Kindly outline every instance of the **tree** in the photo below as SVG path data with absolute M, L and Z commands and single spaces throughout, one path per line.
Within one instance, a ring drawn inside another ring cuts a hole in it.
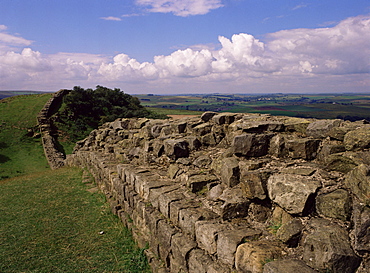
M 84 89 L 78 86 L 76 86 L 64 97 L 62 106 L 57 115 L 57 120 L 64 130 L 67 130 L 71 139 L 76 140 L 81 139 L 87 136 L 91 130 L 98 128 L 102 123 L 113 121 L 118 118 L 146 117 L 151 118 L 164 118 L 149 111 L 141 105 L 139 99 L 123 92 L 119 89 L 111 89 L 98 85 L 95 90 L 91 89 Z

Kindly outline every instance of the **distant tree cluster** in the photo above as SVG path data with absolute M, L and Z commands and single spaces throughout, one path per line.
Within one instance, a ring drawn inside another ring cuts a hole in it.
M 71 140 L 77 140 L 86 137 L 90 131 L 97 128 L 104 123 L 107 122 L 113 121 L 118 118 L 146 117 L 151 118 L 163 118 L 163 116 L 159 116 L 149 111 L 141 105 L 139 99 L 123 92 L 119 89 L 111 89 L 98 85 L 95 90 L 91 89 L 84 89 L 77 86 L 73 88 L 68 95 L 64 96 L 63 104 L 57 115 L 58 126 L 63 127 L 63 130 L 67 130 Z

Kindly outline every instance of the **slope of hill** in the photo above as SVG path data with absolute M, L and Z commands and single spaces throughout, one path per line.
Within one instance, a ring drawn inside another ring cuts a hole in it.
M 38 171 L 48 168 L 41 144 L 40 138 L 37 138 L 37 131 L 33 129 L 37 124 L 36 116 L 40 110 L 51 96 L 51 94 L 40 94 L 36 95 L 26 95 L 11 97 L 0 100 L 0 179 L 8 178 Z

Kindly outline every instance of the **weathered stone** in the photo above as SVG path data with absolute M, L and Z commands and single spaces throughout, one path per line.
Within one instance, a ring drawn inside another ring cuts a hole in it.
M 310 136 L 314 138 L 323 138 L 327 137 L 331 129 L 340 126 L 343 122 L 342 120 L 338 119 L 328 120 L 330 119 L 326 119 L 322 120 L 318 120 L 313 122 L 309 124 L 306 130 L 307 137 L 308 136 Z
M 200 142 L 201 140 L 202 145 L 207 146 L 215 146 L 217 144 L 216 139 L 214 133 L 208 133 L 210 134 L 206 134 L 202 136 Z
M 322 142 L 322 146 L 317 156 L 318 160 L 319 160 L 322 162 L 326 162 L 329 155 L 334 154 L 340 153 L 345 151 L 345 148 L 342 142 L 336 141 L 325 140 Z
M 354 227 L 353 232 L 355 244 L 354 245 L 355 250 L 359 252 L 361 254 L 365 254 L 366 252 L 370 252 L 370 208 L 367 206 L 356 204 L 353 215 Z
M 348 188 L 351 189 L 352 193 L 360 200 L 360 202 L 370 205 L 370 167 L 369 165 L 361 164 L 348 173 L 346 174 L 345 183 Z
M 191 250 L 195 249 L 197 245 L 193 240 L 187 236 L 181 233 L 177 233 L 172 236 L 171 247 L 172 254 L 174 258 L 174 259 L 171 260 L 171 271 L 174 272 L 186 272 L 187 270 L 187 263 L 186 265 L 187 258 Z
M 207 255 L 200 249 L 194 249 L 190 252 L 189 257 L 188 263 L 189 269 L 189 273 L 207 273 L 209 265 L 213 263 L 212 259 Z
M 320 140 L 315 139 L 303 138 L 302 139 L 298 139 L 290 140 L 287 141 L 287 147 L 289 152 L 289 156 L 293 158 L 300 158 L 308 160 L 311 160 L 315 158 L 317 154 L 318 148 L 320 144 Z
M 207 134 L 211 133 L 211 131 L 212 125 L 208 123 L 203 123 L 197 126 L 192 128 L 193 131 L 195 135 L 199 136 L 203 136 Z
M 180 139 L 174 140 L 176 139 L 168 139 L 163 142 L 164 144 L 164 151 L 167 156 L 171 157 L 176 159 L 182 157 L 188 157 L 189 155 L 189 150 L 188 145 L 190 144 L 184 140 Z
M 316 169 L 308 167 L 289 167 L 291 168 L 286 168 L 282 170 L 281 169 L 281 173 L 288 174 L 293 174 L 305 176 L 310 176 L 314 174 L 316 170 Z
M 193 193 L 201 191 L 205 186 L 213 182 L 214 182 L 218 181 L 216 176 L 209 174 L 202 174 L 198 175 L 194 175 L 189 177 L 186 182 L 187 186 L 190 188 Z
M 179 226 L 185 234 L 187 234 L 193 238 L 195 237 L 195 224 L 197 221 L 214 219 L 218 217 L 219 216 L 214 213 L 206 209 L 194 208 L 195 207 L 190 207 L 185 209 L 181 209 L 179 212 Z
M 172 203 L 172 202 L 184 199 L 185 197 L 180 190 L 174 190 L 176 191 L 166 192 L 162 194 L 158 197 L 158 206 L 159 210 L 162 214 L 168 218 L 170 217 L 170 203 Z
M 157 236 L 160 243 L 159 244 L 159 250 L 160 258 L 165 262 L 168 258 L 169 254 L 171 250 L 171 244 L 172 236 L 177 233 L 176 229 L 164 220 L 162 220 L 158 222 Z
M 286 142 L 285 137 L 279 134 L 274 136 L 271 139 L 269 148 L 268 153 L 270 155 L 279 158 L 286 157 L 288 154 L 288 150 L 286 146 Z
M 357 165 L 353 160 L 347 157 L 340 153 L 338 154 L 334 154 L 328 155 L 325 159 L 324 164 L 325 164 L 324 168 L 329 171 L 337 171 L 343 173 L 347 173 L 356 167 Z
M 208 122 L 211 118 L 217 114 L 217 112 L 213 112 L 207 111 L 209 112 L 205 112 L 201 115 L 201 119 L 205 122 Z
M 287 174 L 276 174 L 269 177 L 267 184 L 268 191 L 270 199 L 286 210 L 288 213 L 295 214 L 302 214 L 305 210 L 308 211 L 312 205 L 310 198 L 317 190 L 321 186 L 320 182 L 310 177 L 304 176 L 295 175 Z
M 303 273 L 316 273 L 318 272 L 314 270 L 308 266 L 303 262 L 299 260 L 280 260 L 276 261 L 272 261 L 264 265 L 263 272 L 264 273 L 298 273 L 296 272 Z
M 264 241 L 254 241 L 245 243 L 238 246 L 235 256 L 235 263 L 236 269 L 243 273 L 251 273 L 249 272 L 258 273 L 263 273 L 263 266 L 267 261 L 275 259 L 281 258 L 282 254 L 282 250 L 277 244 L 270 241 Z
M 355 151 L 370 148 L 370 126 L 366 126 L 353 131 L 351 131 L 346 134 L 344 138 L 344 143 L 346 150 L 351 151 Z
M 252 203 L 249 205 L 248 212 L 248 218 L 252 220 L 260 223 L 264 223 L 270 218 L 271 214 L 271 209 L 268 202 L 265 205 L 256 203 Z
M 243 192 L 247 198 L 252 199 L 256 198 L 262 200 L 266 199 L 267 191 L 267 181 L 272 172 L 268 171 L 265 170 L 263 171 L 258 170 L 254 171 L 250 171 L 246 169 L 241 169 L 240 178 L 240 184 L 243 191 Z
M 176 164 L 171 164 L 168 169 L 168 176 L 170 179 L 174 179 L 176 177 L 180 170 L 179 166 Z
M 270 139 L 274 136 L 271 134 L 262 134 L 258 135 L 252 134 L 241 134 L 243 135 L 238 135 L 234 137 L 232 144 L 233 150 L 234 153 L 246 156 L 257 157 L 266 155 L 268 151 Z
M 317 212 L 325 217 L 329 217 L 339 219 L 345 221 L 349 220 L 350 216 L 351 208 L 350 197 L 348 191 L 341 189 L 335 191 L 327 194 L 319 195 L 316 199 L 316 204 Z
M 238 246 L 240 244 L 247 241 L 254 241 L 260 237 L 263 232 L 246 227 L 240 227 L 236 229 L 232 229 L 222 230 L 218 231 L 217 242 L 217 254 L 219 259 L 223 262 L 232 266 L 234 265 L 235 261 L 235 253 Z
M 252 202 L 244 196 L 239 186 L 234 186 L 236 187 L 226 189 L 219 198 L 220 200 L 224 201 L 224 203 L 221 207 L 222 211 L 221 212 L 221 216 L 223 220 L 226 220 L 234 218 L 238 218 L 247 216 L 249 204 Z
M 193 162 L 193 166 L 194 165 L 200 168 L 208 167 L 212 162 L 212 160 L 208 155 L 198 156 Z
M 306 129 L 311 122 L 309 119 L 299 118 L 294 117 L 290 117 L 284 120 L 285 130 L 288 132 L 294 132 L 305 133 L 306 131 Z
M 199 221 L 195 223 L 195 232 L 196 240 L 198 244 L 199 248 L 203 249 L 204 250 L 209 254 L 214 255 L 217 251 L 217 244 L 218 232 L 219 232 L 227 226 L 228 225 L 224 223 L 220 223 L 220 222 L 216 220 L 210 221 Z
M 201 147 L 201 143 L 199 139 L 195 136 L 187 136 L 185 139 L 188 144 L 190 152 L 191 151 L 197 150 Z
M 303 227 L 302 222 L 297 218 L 295 218 L 290 221 L 284 224 L 277 230 L 276 234 L 277 238 L 290 247 L 296 247 L 298 244 Z
M 314 231 L 307 235 L 304 241 L 304 245 L 303 260 L 310 266 L 321 271 L 327 271 L 345 273 L 351 273 L 355 272 L 361 261 L 352 250 L 347 232 L 339 226 L 324 219 L 313 219 L 310 221 L 310 225 Z
M 226 124 L 230 124 L 234 122 L 236 114 L 232 113 L 221 113 L 212 117 L 212 121 L 219 125 Z
M 239 177 L 240 173 L 239 168 L 239 162 L 236 158 L 230 157 L 231 158 L 226 158 L 222 160 L 221 175 L 221 181 L 226 185 L 229 187 L 233 187 L 239 183 Z

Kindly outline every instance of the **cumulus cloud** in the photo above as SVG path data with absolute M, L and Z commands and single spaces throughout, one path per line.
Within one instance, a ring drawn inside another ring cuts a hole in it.
M 140 6 L 148 7 L 148 12 L 168 13 L 172 13 L 175 15 L 184 17 L 192 15 L 201 15 L 206 14 L 212 10 L 219 8 L 223 6 L 220 0 L 136 0 L 136 4 Z
M 177 90 L 191 87 L 190 91 L 206 92 L 205 88 L 212 88 L 212 92 L 242 92 L 246 90 L 268 92 L 297 90 L 303 92 L 309 90 L 318 92 L 322 91 L 339 90 L 335 88 L 352 88 L 348 91 L 369 90 L 370 86 L 370 16 L 358 16 L 344 20 L 335 26 L 328 28 L 284 30 L 268 34 L 263 40 L 246 33 L 235 34 L 230 38 L 219 36 L 219 46 L 201 48 L 200 46 L 178 50 L 169 55 L 155 56 L 153 62 L 140 62 L 124 53 L 111 57 L 92 54 L 62 53 L 45 55 L 28 47 L 18 50 L 0 51 L 0 86 L 15 89 L 25 86 L 56 86 L 55 89 L 68 88 L 74 85 L 91 86 L 98 84 L 117 87 L 140 83 L 148 93 L 154 88 L 175 85 Z M 9 43 L 25 46 L 31 42 L 20 37 L 9 35 L 21 40 L 2 39 Z
M 107 16 L 109 17 L 100 17 L 100 19 L 108 21 L 121 21 L 121 18 L 112 16 Z

